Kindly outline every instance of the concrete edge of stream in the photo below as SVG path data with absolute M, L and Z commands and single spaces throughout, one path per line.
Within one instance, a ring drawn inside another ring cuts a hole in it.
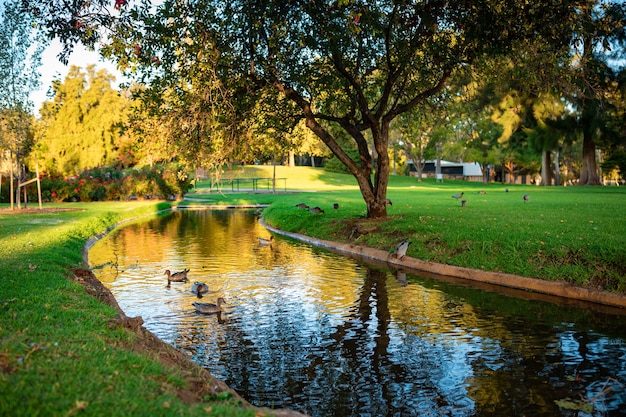
M 259 219 L 261 225 L 271 232 L 335 252 L 397 271 L 416 274 L 426 277 L 480 287 L 484 289 L 502 292 L 514 297 L 552 302 L 563 305 L 568 305 L 582 307 L 590 306 L 603 311 L 616 314 L 626 314 L 626 296 L 606 291 L 577 286 L 564 281 L 551 281 L 535 278 L 524 277 L 506 273 L 478 270 L 469 268 L 430 262 L 406 256 L 399 258 L 387 251 L 358 245 L 323 240 L 279 229 L 265 223 L 263 219 Z M 472 282 L 481 285 L 473 285 L 468 282 Z M 588 305 L 580 305 L 581 301 Z

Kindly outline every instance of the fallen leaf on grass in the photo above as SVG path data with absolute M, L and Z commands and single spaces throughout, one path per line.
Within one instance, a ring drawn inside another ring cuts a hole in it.
M 74 415 L 76 412 L 85 410 L 88 406 L 88 402 L 86 401 L 81 401 L 77 400 L 74 407 L 70 410 L 68 412 L 66 415 L 69 416 Z

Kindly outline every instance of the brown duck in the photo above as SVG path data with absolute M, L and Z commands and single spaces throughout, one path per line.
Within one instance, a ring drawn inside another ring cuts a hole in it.
M 226 303 L 225 299 L 221 297 L 217 299 L 217 304 L 210 303 L 194 302 L 193 304 L 197 312 L 205 314 L 209 314 L 220 313 L 222 310 L 221 305 Z
M 187 275 L 189 271 L 189 269 L 185 269 L 182 271 L 177 272 L 173 273 L 168 269 L 168 270 L 164 271 L 168 278 L 168 285 L 172 282 L 184 282 L 188 281 Z

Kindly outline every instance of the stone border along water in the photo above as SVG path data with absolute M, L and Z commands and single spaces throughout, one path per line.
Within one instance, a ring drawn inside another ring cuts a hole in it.
M 395 270 L 441 280 L 450 281 L 462 284 L 478 286 L 467 282 L 483 284 L 483 288 L 503 292 L 514 297 L 547 301 L 567 306 L 584 307 L 593 307 L 609 313 L 626 315 L 626 296 L 606 291 L 576 286 L 564 281 L 551 281 L 514 275 L 505 273 L 480 270 L 425 261 L 407 256 L 400 258 L 396 257 L 390 252 L 378 249 L 345 243 L 322 240 L 299 234 L 285 231 L 266 224 L 263 220 L 259 218 L 260 224 L 271 232 L 335 252 Z M 584 306 L 580 305 L 580 301 L 593 304 Z

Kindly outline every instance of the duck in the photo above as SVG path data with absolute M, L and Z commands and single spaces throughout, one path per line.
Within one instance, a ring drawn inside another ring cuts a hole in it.
M 202 282 L 194 282 L 194 283 L 191 288 L 191 292 L 192 292 L 198 296 L 198 298 L 201 298 L 203 293 L 208 293 L 209 289 L 207 284 Z
M 461 206 L 464 207 L 466 206 L 467 202 L 467 200 L 462 200 L 461 202 Z
M 334 203 L 333 205 L 333 209 L 337 210 L 338 208 L 339 210 L 339 205 L 338 203 Z
M 307 204 L 303 203 L 298 203 L 300 204 L 296 204 L 296 207 L 300 209 L 307 209 L 310 207 Z
M 523 201 L 529 201 L 529 196 L 528 194 L 524 194 L 523 197 Z
M 309 211 L 313 213 L 325 213 L 325 211 L 319 207 L 315 206 L 317 207 L 310 208 Z
M 391 200 L 392 199 L 387 198 L 385 201 L 386 205 L 392 206 L 393 204 Z
M 396 258 L 401 259 L 406 255 L 408 248 L 412 242 L 405 240 L 396 245 L 393 254 Z
M 458 200 L 462 198 L 464 194 L 464 192 L 460 192 L 462 193 L 455 194 L 451 197 L 456 199 Z
M 269 246 L 273 243 L 274 237 L 275 236 L 270 236 L 270 238 L 264 238 L 260 237 L 258 238 L 259 242 L 259 246 Z
M 172 274 L 170 270 L 169 269 L 165 271 L 165 273 L 168 277 L 168 286 L 170 282 L 184 282 L 188 281 L 187 275 L 189 271 L 189 269 L 185 269 L 182 271 L 176 272 Z
M 194 302 L 193 305 L 196 309 L 197 312 L 205 314 L 209 314 L 220 313 L 222 310 L 221 305 L 226 303 L 225 299 L 221 297 L 217 299 L 217 304 L 210 303 Z

